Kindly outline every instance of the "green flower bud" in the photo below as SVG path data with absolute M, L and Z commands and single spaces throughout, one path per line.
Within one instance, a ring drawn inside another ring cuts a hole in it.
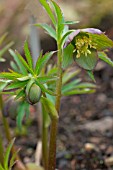
M 28 102 L 33 105 L 34 104 L 38 102 L 39 102 L 41 95 L 41 90 L 39 86 L 34 83 L 33 83 L 29 89 L 28 93 L 26 90 L 26 97 Z

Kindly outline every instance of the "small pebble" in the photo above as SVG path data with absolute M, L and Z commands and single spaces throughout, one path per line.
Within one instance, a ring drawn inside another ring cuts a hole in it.
M 90 143 L 86 143 L 84 147 L 86 151 L 90 151 L 95 150 L 97 151 L 98 149 L 94 144 Z

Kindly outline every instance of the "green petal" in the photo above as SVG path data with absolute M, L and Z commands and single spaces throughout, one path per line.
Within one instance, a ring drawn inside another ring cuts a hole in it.
M 92 34 L 88 33 L 91 38 L 92 38 L 92 42 L 96 45 L 98 51 L 99 50 L 104 50 L 108 48 L 112 48 L 113 46 L 113 41 L 110 39 L 104 34 Z
M 76 58 L 76 56 L 74 56 L 74 59 L 77 64 L 82 68 L 86 70 L 93 70 L 95 67 L 97 63 L 98 59 L 96 50 L 94 50 L 90 52 L 92 53 L 90 54 L 89 54 L 86 56 L 81 54 L 79 58 Z

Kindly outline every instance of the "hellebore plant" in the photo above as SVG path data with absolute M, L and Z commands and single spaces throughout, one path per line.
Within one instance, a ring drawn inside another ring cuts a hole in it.
M 9 69 L 9 72 L 4 72 L 0 74 L 0 78 L 2 83 L 1 93 L 11 94 L 16 96 L 15 99 L 22 99 L 25 103 L 34 104 L 40 101 L 42 106 L 42 142 L 43 164 L 45 170 L 55 170 L 56 166 L 56 141 L 58 125 L 58 121 L 60 114 L 60 105 L 61 97 L 70 95 L 79 94 L 90 93 L 94 92 L 95 85 L 90 83 L 82 83 L 80 79 L 73 80 L 79 72 L 79 70 L 70 71 L 68 67 L 74 62 L 87 72 L 90 77 L 95 81 L 93 71 L 99 59 L 103 60 L 110 65 L 113 66 L 113 62 L 106 56 L 105 50 L 113 47 L 113 43 L 101 30 L 93 28 L 89 28 L 73 30 L 68 30 L 67 25 L 79 23 L 76 21 L 65 21 L 63 14 L 60 8 L 56 2 L 52 0 L 47 1 L 45 0 L 39 0 L 42 6 L 43 6 L 51 20 L 52 26 L 44 23 L 42 24 L 36 24 L 34 25 L 44 29 L 51 37 L 55 39 L 57 46 L 57 51 L 49 52 L 43 55 L 41 52 L 34 68 L 33 65 L 32 57 L 29 50 L 27 41 L 25 42 L 24 47 L 24 51 L 26 60 L 16 51 L 10 50 L 10 54 L 12 55 L 15 62 L 11 63 L 12 69 Z M 57 53 L 57 64 L 50 68 L 47 64 L 52 57 L 54 53 Z M 17 114 L 17 122 L 21 123 L 23 116 L 22 112 Z M 49 131 L 49 125 L 50 127 L 50 134 Z M 48 142 L 48 137 L 49 139 L 49 145 Z

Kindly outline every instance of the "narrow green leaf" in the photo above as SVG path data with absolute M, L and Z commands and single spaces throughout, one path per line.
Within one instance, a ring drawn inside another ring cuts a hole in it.
M 2 166 L 0 163 L 0 170 L 5 170 Z
M 26 81 L 22 81 L 22 82 L 19 81 L 15 82 L 17 81 L 11 83 L 4 89 L 9 90 L 19 88 L 25 87 L 24 86 L 28 83 Z
M 12 168 L 16 162 L 15 159 L 16 161 L 16 157 L 19 151 L 19 150 L 15 152 L 12 156 L 9 162 L 9 169 L 7 170 L 12 170 Z
M 5 47 L 0 50 L 0 59 L 6 51 L 14 44 L 14 42 L 10 42 L 10 43 L 5 46 Z
M 51 51 L 53 52 L 49 52 L 45 54 L 37 60 L 37 62 L 35 68 L 35 74 L 39 75 L 38 74 L 42 71 L 41 70 L 46 64 L 55 52 L 56 51 Z
M 20 72 L 25 75 L 27 74 L 27 70 L 26 69 L 19 58 L 18 57 L 16 53 L 11 49 L 10 48 L 9 52 L 15 61 L 17 65 L 19 68 L 19 72 Z
M 26 58 L 30 68 L 33 69 L 33 62 L 31 54 L 28 46 L 28 42 L 26 41 L 25 40 L 24 46 L 24 50 Z
M 18 90 L 16 91 L 16 95 L 15 100 L 16 100 L 22 97 L 25 97 L 25 90 L 23 88 L 22 90 Z
M 7 72 L 3 72 L 0 74 L 0 78 L 6 78 L 4 79 L 14 80 L 18 78 L 20 76 L 12 73 Z
M 52 5 L 53 4 L 55 11 L 55 12 L 57 19 L 57 38 L 60 39 L 63 31 L 64 29 L 64 19 L 63 14 L 60 8 L 56 2 L 52 0 L 51 1 Z
M 43 84 L 48 82 L 55 81 L 58 79 L 56 76 L 42 76 L 44 77 L 40 76 L 42 77 L 37 77 L 38 81 Z
M 20 52 L 19 54 L 16 50 L 16 53 L 19 59 L 27 70 L 32 74 L 34 74 L 33 70 L 32 70 L 24 59 L 20 54 Z
M 20 81 L 25 81 L 30 79 L 32 77 L 28 76 L 24 76 L 16 79 Z
M 9 95 L 15 95 L 15 92 L 8 92 L 10 91 L 6 92 L 7 91 L 3 92 L 0 92 L 0 94 L 4 95 L 5 94 L 9 94 L 7 95 L 11 94 Z
M 70 65 L 71 65 L 74 60 L 73 59 L 73 54 L 74 46 L 71 44 L 69 44 L 65 49 L 64 47 L 63 56 L 63 60 L 62 67 L 65 68 L 66 68 Z
M 65 21 L 64 24 L 69 25 L 76 24 L 80 22 L 78 21 Z
M 62 81 L 63 86 L 65 84 L 73 78 L 78 75 L 81 71 L 80 69 L 74 70 L 75 71 L 68 69 L 70 70 L 66 70 L 63 74 Z
M 13 75 L 18 78 L 20 78 L 24 76 L 20 73 L 16 72 L 11 69 L 8 69 L 12 75 Z
M 10 64 L 11 68 L 16 72 L 20 72 L 18 73 L 22 72 L 20 71 L 18 66 L 16 66 L 18 65 L 14 63 L 16 62 L 11 61 Z
M 50 76 L 57 75 L 58 69 L 56 66 L 54 67 L 53 67 L 49 69 L 47 69 L 47 74 Z
M 50 115 L 51 119 L 58 119 L 58 113 L 54 105 L 48 98 L 42 97 L 41 98 L 41 103 L 42 103 L 44 107 Z
M 17 123 L 18 128 L 21 130 L 22 126 L 22 121 L 25 115 L 25 110 L 24 103 L 22 103 L 21 106 L 18 107 L 18 113 L 16 121 Z
M 76 90 L 77 89 L 82 89 L 85 88 L 83 89 L 88 88 L 96 88 L 96 85 L 91 83 L 81 83 L 77 85 L 75 85 Z
M 37 80 L 35 80 L 37 85 L 40 87 L 42 91 L 51 95 L 56 96 L 56 94 L 52 91 L 46 88 L 44 88 L 46 87 Z
M 3 41 L 4 41 L 8 34 L 7 32 L 3 34 L 0 38 L 0 45 L 2 45 Z
M 64 94 L 64 93 L 69 91 L 70 90 L 74 89 L 77 84 L 81 82 L 81 79 L 77 79 L 67 84 L 62 87 L 62 94 Z
M 90 78 L 95 82 L 96 82 L 95 78 L 92 71 L 88 70 L 87 72 Z
M 50 121 L 51 123 L 50 119 L 49 114 L 44 106 L 43 102 L 42 104 L 42 108 L 43 118 L 44 127 L 47 128 L 50 126 Z
M 63 14 L 59 6 L 55 1 L 51 0 L 52 3 L 54 7 L 56 16 L 57 16 L 57 20 L 58 24 L 59 25 L 64 22 L 64 19 Z
M 4 166 L 5 170 L 8 170 L 9 157 L 11 152 L 11 149 L 14 143 L 15 139 L 13 139 L 8 146 L 5 153 L 4 158 Z
M 64 96 L 76 95 L 85 94 L 90 94 L 95 92 L 95 89 L 91 89 L 88 88 L 84 89 L 73 89 L 72 91 L 68 91 L 64 93 Z
M 50 26 L 47 24 L 36 24 L 34 25 L 42 28 L 47 31 L 48 34 L 56 40 L 57 40 L 56 33 L 54 29 Z
M 46 0 L 39 0 L 42 5 L 45 9 L 53 24 L 56 25 L 56 21 L 53 13 L 49 5 Z
M 41 51 L 36 63 L 35 67 L 35 71 L 34 69 L 36 75 L 39 75 L 37 74 L 41 72 L 39 72 L 41 60 L 43 53 L 43 51 Z
M 8 82 L 0 82 L 0 92 L 4 90 L 4 89 L 8 84 Z
M 106 53 L 102 52 L 98 52 L 98 57 L 105 62 L 113 67 L 113 61 L 108 57 Z

